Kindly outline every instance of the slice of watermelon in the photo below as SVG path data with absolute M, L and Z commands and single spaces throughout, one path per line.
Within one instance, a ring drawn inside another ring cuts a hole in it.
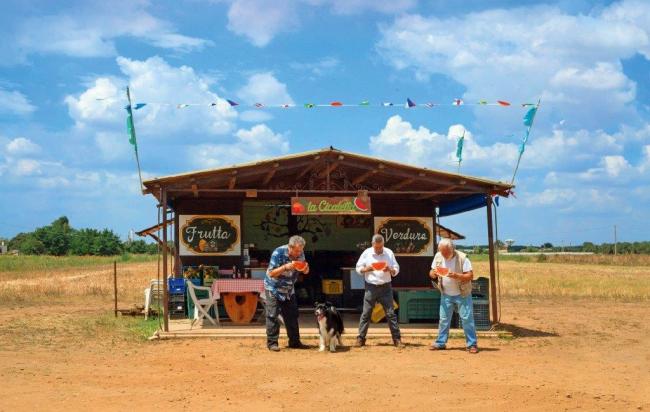
M 379 262 L 374 262 L 370 265 L 372 266 L 374 270 L 384 270 L 387 266 L 387 262 L 383 261 L 377 261 Z
M 449 269 L 444 267 L 437 267 L 435 272 L 442 276 L 447 276 L 448 272 L 449 274 Z
M 295 269 L 302 272 L 303 271 L 307 268 L 308 265 L 307 262 L 303 261 L 294 261 L 292 262 L 293 264 Z
M 354 202 L 355 207 L 361 211 L 366 212 L 369 210 L 368 207 L 368 205 L 362 201 L 359 197 L 355 197 Z

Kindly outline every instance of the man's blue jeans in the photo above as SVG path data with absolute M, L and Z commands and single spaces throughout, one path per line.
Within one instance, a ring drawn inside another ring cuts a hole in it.
M 466 340 L 467 347 L 477 346 L 477 339 L 474 319 L 473 314 L 473 307 L 471 294 L 465 297 L 461 296 L 451 296 L 442 294 L 441 298 L 439 316 L 439 333 L 435 345 L 439 347 L 444 347 L 447 343 L 452 315 L 453 315 L 454 307 L 458 307 L 458 312 L 462 322 Z

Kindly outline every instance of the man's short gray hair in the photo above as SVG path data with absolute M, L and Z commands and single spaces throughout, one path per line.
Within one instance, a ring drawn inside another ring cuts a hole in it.
M 438 250 L 439 250 L 444 247 L 449 247 L 451 251 L 454 251 L 455 250 L 455 246 L 452 240 L 447 238 L 443 238 L 438 244 Z
M 384 237 L 380 234 L 374 234 L 372 238 L 372 243 L 379 243 L 383 244 L 384 242 Z
M 306 243 L 305 239 L 302 237 L 297 235 L 293 235 L 295 236 L 290 237 L 288 244 L 288 245 L 293 247 L 296 246 L 302 246 L 304 247 Z

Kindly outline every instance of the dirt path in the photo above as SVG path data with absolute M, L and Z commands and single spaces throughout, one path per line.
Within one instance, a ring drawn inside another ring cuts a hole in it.
M 539 410 L 633 410 L 650 408 L 650 350 L 647 342 L 650 305 L 561 301 L 552 303 L 512 301 L 504 303 L 504 320 L 519 338 L 511 340 L 485 339 L 479 342 L 483 352 L 475 356 L 466 354 L 463 340 L 452 340 L 448 351 L 432 353 L 426 349 L 428 341 L 411 341 L 405 350 L 397 350 L 381 341 L 373 341 L 364 349 L 351 348 L 336 354 L 320 354 L 315 350 L 299 351 L 286 349 L 279 353 L 268 353 L 260 340 L 196 340 L 143 343 L 111 343 L 95 338 L 81 340 L 62 339 L 59 343 L 40 344 L 38 339 L 0 352 L 0 378 L 3 382 L 0 410 L 48 409 L 139 410 L 173 410 L 194 408 L 224 410 L 339 410 L 345 411 L 434 409 L 451 410 L 520 409 Z M 3 309 L 0 326 L 15 317 Z

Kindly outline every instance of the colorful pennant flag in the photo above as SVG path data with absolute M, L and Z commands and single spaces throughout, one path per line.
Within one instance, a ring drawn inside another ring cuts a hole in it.
M 386 107 L 393 106 L 393 103 L 389 102 L 384 102 L 383 101 L 382 106 Z
M 502 106 L 510 106 L 511 104 L 509 102 L 501 100 L 497 100 L 497 103 Z
M 415 104 L 410 98 L 407 98 L 406 106 L 404 107 L 411 108 L 416 106 L 416 102 Z
M 427 108 L 432 108 L 434 107 L 434 103 L 430 102 L 426 102 L 428 103 L 425 103 L 425 106 L 429 107 Z
M 456 156 L 459 163 L 462 162 L 462 153 L 463 149 L 464 141 L 465 130 L 463 130 L 463 133 L 459 138 L 457 142 Z
M 360 106 L 369 106 L 369 104 L 370 104 L 368 100 L 366 100 L 362 101 L 359 105 Z
M 260 103 L 256 103 L 253 105 L 257 108 L 263 108 L 264 106 L 264 105 Z
M 454 98 L 453 105 L 458 106 L 463 105 L 464 103 L 462 99 L 457 99 L 459 98 L 455 99 Z
M 226 99 L 228 103 L 229 103 L 231 107 L 237 106 L 240 104 L 236 102 L 228 99 Z
M 187 107 L 190 105 L 188 104 L 178 104 L 177 107 L 178 109 L 182 109 Z
M 330 105 L 331 106 L 335 107 L 339 107 L 343 106 L 343 103 L 339 101 L 333 101 L 335 102 L 331 102 Z
M 138 110 L 146 106 L 146 103 L 136 103 L 134 107 L 135 110 Z
M 304 106 L 306 108 L 314 108 L 314 104 L 312 103 L 305 103 Z
M 535 115 L 537 111 L 537 107 L 531 107 L 524 116 L 523 120 L 523 124 L 528 127 L 532 126 Z
M 488 101 L 484 99 L 480 99 L 478 102 L 479 105 L 487 105 L 488 103 Z

